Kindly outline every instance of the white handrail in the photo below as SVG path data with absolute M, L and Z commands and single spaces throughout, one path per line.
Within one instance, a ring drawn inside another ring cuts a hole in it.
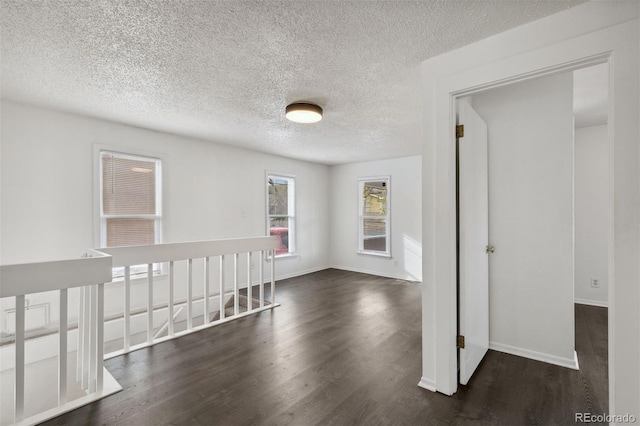
M 279 248 L 279 239 L 273 235 L 268 237 L 257 237 L 217 240 L 159 244 L 153 245 L 103 248 L 97 249 L 97 252 L 112 255 L 113 267 L 118 267 L 145 264 L 149 264 L 209 257 L 238 253 L 242 253 Z
M 16 296 L 97 284 L 102 284 L 112 281 L 111 274 L 112 263 L 110 255 L 91 250 L 88 257 L 73 259 L 9 265 L 0 265 L 0 298 Z
M 94 392 L 98 393 L 103 391 L 102 339 L 103 335 L 104 313 L 103 287 L 105 282 L 111 282 L 111 257 L 106 254 L 93 252 L 84 258 L 0 266 L 0 298 L 15 297 L 16 306 L 14 405 L 14 419 L 16 423 L 25 419 L 25 406 L 25 296 L 36 293 L 58 290 L 60 303 L 58 353 L 58 407 L 67 405 L 67 360 L 68 338 L 67 320 L 68 314 L 68 289 L 74 287 L 93 288 L 93 308 L 91 312 L 90 339 L 83 342 L 89 354 L 89 365 L 81 373 L 82 377 L 86 374 Z

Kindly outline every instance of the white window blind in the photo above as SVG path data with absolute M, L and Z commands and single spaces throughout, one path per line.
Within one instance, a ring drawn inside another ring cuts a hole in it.
M 104 247 L 112 247 L 156 244 L 161 242 L 162 213 L 161 206 L 161 163 L 159 159 L 108 151 L 100 151 L 101 198 L 100 233 L 100 244 Z M 146 275 L 146 265 L 139 265 L 131 268 L 132 275 Z M 114 268 L 114 278 L 122 277 L 123 268 Z M 154 265 L 154 273 L 160 273 L 160 265 Z

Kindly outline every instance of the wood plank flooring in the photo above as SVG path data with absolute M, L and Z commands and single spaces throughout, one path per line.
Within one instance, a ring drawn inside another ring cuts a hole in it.
M 576 336 L 581 372 L 497 352 L 490 351 L 469 384 L 450 397 L 417 387 L 421 374 L 421 289 L 420 284 L 337 270 L 327 270 L 277 283 L 277 297 L 280 307 L 109 360 L 105 366 L 124 388 L 122 392 L 47 422 L 51 425 L 105 424 L 110 425 L 403 425 L 494 425 L 573 424 L 575 412 L 607 413 L 607 314 L 605 309 L 576 305 Z

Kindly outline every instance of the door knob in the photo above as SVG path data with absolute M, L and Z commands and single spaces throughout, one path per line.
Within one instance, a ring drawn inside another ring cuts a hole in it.
M 486 252 L 487 254 L 492 253 L 494 253 L 495 249 L 493 246 L 491 246 L 487 245 L 486 248 Z

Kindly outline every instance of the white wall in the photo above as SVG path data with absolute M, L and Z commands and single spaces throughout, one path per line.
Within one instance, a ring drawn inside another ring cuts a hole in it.
M 298 235 L 297 248 L 300 255 L 293 260 L 278 261 L 279 273 L 285 276 L 328 266 L 328 192 L 329 170 L 326 166 L 258 153 L 233 147 L 20 104 L 3 101 L 2 108 L 2 264 L 79 256 L 88 248 L 96 247 L 94 197 L 97 189 L 94 184 L 94 144 L 105 144 L 124 151 L 146 152 L 160 155 L 163 160 L 164 207 L 163 242 L 171 242 L 265 235 L 265 169 L 296 175 Z
M 612 155 L 610 212 L 612 212 L 609 241 L 611 266 L 609 287 L 609 412 L 640 415 L 640 341 L 638 304 L 640 300 L 640 202 L 639 49 L 639 26 L 640 4 L 636 1 L 602 2 L 592 1 L 431 59 L 422 63 L 423 121 L 423 325 L 423 374 L 419 385 L 448 394 L 457 391 L 455 292 L 451 290 L 455 285 L 455 182 L 454 178 L 455 158 L 452 151 L 453 121 L 451 114 L 451 96 L 455 93 L 464 94 L 473 89 L 511 82 L 549 70 L 584 66 L 591 63 L 584 58 L 601 58 L 609 63 L 611 111 L 609 151 Z
M 296 175 L 297 248 L 298 256 L 276 261 L 276 274 L 278 278 L 303 274 L 328 267 L 329 221 L 329 170 L 326 166 L 258 153 L 233 147 L 15 103 L 2 101 L 1 203 L 1 242 L 0 263 L 7 264 L 78 257 L 85 253 L 86 249 L 98 246 L 96 196 L 98 189 L 94 179 L 95 144 L 103 144 L 125 152 L 146 153 L 162 157 L 163 163 L 163 242 L 175 242 L 265 235 L 265 170 Z M 105 314 L 109 315 L 121 309 L 121 284 L 116 283 L 107 287 Z M 146 281 L 132 284 L 133 308 L 145 306 Z M 154 299 L 156 304 L 167 297 L 162 287 L 167 280 L 157 279 Z M 45 295 L 30 297 L 32 304 L 56 299 Z M 176 276 L 185 278 L 184 265 L 176 265 Z M 186 289 L 176 288 L 176 297 L 183 297 Z M 52 302 L 52 318 L 57 318 L 56 305 Z M 202 286 L 196 286 L 194 297 L 202 293 Z M 196 274 L 202 274 L 202 266 L 194 267 Z
M 421 156 L 414 156 L 387 160 L 332 166 L 330 170 L 331 216 L 330 260 L 331 266 L 336 268 L 416 281 L 421 281 L 422 277 L 421 194 Z M 391 222 L 391 258 L 361 254 L 357 254 L 358 246 L 358 178 L 380 176 L 391 175 L 391 204 L 390 208 Z
M 575 132 L 575 302 L 589 304 L 599 306 L 607 306 L 608 298 L 608 248 L 607 235 L 608 231 L 609 173 L 609 162 L 607 138 L 608 125 L 600 125 L 591 127 L 577 128 Z M 597 278 L 600 287 L 595 288 L 591 286 L 591 278 Z
M 473 107 L 486 122 L 488 129 L 489 199 L 489 242 L 497 250 L 489 256 L 490 314 L 490 348 L 563 365 L 574 365 L 574 332 L 573 163 L 573 73 L 562 74 L 499 88 L 473 96 Z

